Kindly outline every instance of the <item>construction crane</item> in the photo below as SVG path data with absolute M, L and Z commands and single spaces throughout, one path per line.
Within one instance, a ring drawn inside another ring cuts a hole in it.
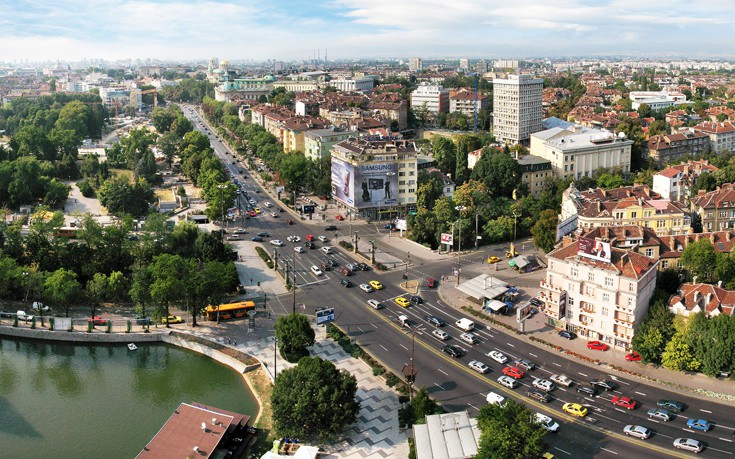
M 157 106 L 157 90 L 156 88 L 152 88 L 147 90 L 141 91 L 141 95 L 152 94 L 154 95 L 154 110 Z

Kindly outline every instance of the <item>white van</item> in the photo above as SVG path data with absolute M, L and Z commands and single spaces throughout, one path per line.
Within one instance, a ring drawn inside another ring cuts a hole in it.
M 466 331 L 467 332 L 472 331 L 474 328 L 474 322 L 466 318 L 463 318 L 455 322 L 455 325 L 462 330 Z
M 486 396 L 487 403 L 492 404 L 497 404 L 502 406 L 504 405 L 506 400 L 505 397 L 493 392 L 491 392 Z
M 410 323 L 409 318 L 405 315 L 400 315 L 397 320 L 402 326 L 406 327 L 410 327 Z

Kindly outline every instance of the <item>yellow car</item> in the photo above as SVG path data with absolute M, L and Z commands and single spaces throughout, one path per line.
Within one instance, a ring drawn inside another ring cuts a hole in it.
M 184 323 L 183 319 L 179 316 L 169 315 L 168 317 L 164 317 L 160 320 L 163 324 L 170 323 L 168 324 L 173 324 Z
M 259 207 L 255 207 L 254 210 L 256 213 L 257 214 L 261 214 L 261 209 Z
M 587 412 L 588 412 L 587 408 L 579 404 L 575 403 L 565 403 L 562 408 L 562 410 L 570 414 L 582 417 L 586 416 Z
M 373 289 L 377 290 L 381 290 L 383 288 L 383 284 L 376 280 L 371 280 L 369 283 L 369 284 Z
M 498 257 L 494 256 L 490 256 L 489 258 L 488 256 L 487 262 L 488 264 L 492 264 L 500 262 L 502 260 Z
M 395 299 L 396 304 L 397 304 L 402 307 L 407 307 L 410 305 L 410 301 L 407 299 L 403 297 L 399 297 Z

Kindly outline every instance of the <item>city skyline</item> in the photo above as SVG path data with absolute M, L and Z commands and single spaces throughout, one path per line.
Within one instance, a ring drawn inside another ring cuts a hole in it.
M 216 56 L 233 60 L 246 59 L 309 60 L 319 55 L 323 60 L 326 49 L 331 59 L 347 59 L 361 57 L 463 57 L 476 58 L 549 56 L 679 56 L 728 58 L 735 55 L 734 45 L 725 39 L 735 23 L 735 4 L 719 0 L 706 2 L 613 0 L 602 2 L 587 0 L 563 0 L 552 6 L 541 0 L 522 0 L 513 5 L 495 0 L 456 0 L 448 7 L 436 0 L 407 0 L 397 3 L 386 0 L 316 0 L 309 2 L 286 0 L 237 2 L 224 0 L 178 0 L 140 1 L 104 0 L 90 4 L 72 0 L 63 0 L 43 5 L 32 1 L 5 2 L 0 20 L 0 60 L 77 60 L 85 58 L 119 59 L 137 57 L 170 60 L 193 60 Z

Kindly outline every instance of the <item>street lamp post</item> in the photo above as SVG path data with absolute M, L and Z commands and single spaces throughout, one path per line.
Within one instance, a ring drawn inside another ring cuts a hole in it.
M 224 213 L 224 191 L 227 187 L 227 185 L 221 184 L 216 186 L 220 190 L 221 206 L 221 219 L 222 225 L 221 238 L 224 239 L 225 222 Z
M 409 326 L 411 332 L 412 338 L 412 344 L 410 360 L 409 364 L 404 365 L 403 369 L 403 373 L 409 387 L 409 401 L 412 402 L 412 398 L 413 386 L 415 379 L 415 377 L 418 371 L 414 363 L 415 349 L 415 331 L 413 327 Z
M 274 378 L 274 383 L 277 375 L 277 344 L 278 340 L 276 336 L 274 336 L 274 372 L 273 370 Z
M 458 259 L 457 280 L 457 285 L 461 284 L 460 283 L 461 267 L 461 238 L 462 216 L 462 212 L 467 208 L 464 206 L 456 206 L 455 208 L 459 213 L 459 220 L 458 224 L 459 228 L 459 232 L 458 239 L 459 237 L 458 246 Z
M 475 237 L 475 250 L 479 249 L 478 248 L 478 242 L 479 238 L 478 229 L 479 213 L 476 213 Z
M 408 279 L 407 270 L 410 263 L 410 252 L 407 252 L 407 260 L 405 266 L 404 280 L 406 280 Z

